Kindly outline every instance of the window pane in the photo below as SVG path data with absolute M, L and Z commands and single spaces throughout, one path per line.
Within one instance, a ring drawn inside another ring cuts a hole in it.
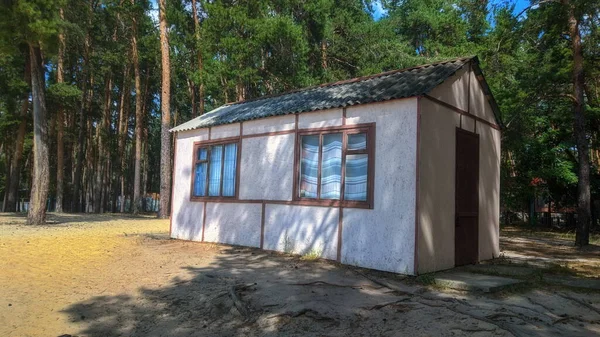
M 366 201 L 367 199 L 367 180 L 368 158 L 368 154 L 360 154 L 358 155 L 347 155 L 346 158 L 345 185 L 344 196 L 345 200 Z
M 207 158 L 207 149 L 205 148 L 200 148 L 199 150 L 198 148 L 197 159 L 198 160 L 206 160 Z
M 219 145 L 211 147 L 210 159 L 209 182 L 209 196 L 220 196 L 221 177 L 222 157 L 223 149 L 223 145 Z
M 367 140 L 366 133 L 360 133 L 358 134 L 349 134 L 348 136 L 348 140 L 347 149 L 350 150 L 362 150 L 366 149 L 367 144 Z
M 223 178 L 223 196 L 235 196 L 236 173 L 237 151 L 237 143 L 225 145 L 224 161 Z
M 335 134 L 327 134 L 323 136 L 321 174 L 321 199 L 340 199 L 341 191 L 341 178 L 342 156 L 342 133 L 337 133 Z
M 206 177 L 207 163 L 202 163 L 200 164 L 196 164 L 195 166 L 194 181 L 194 188 L 193 195 L 196 196 L 205 196 L 206 190 Z
M 300 197 L 311 198 L 316 198 L 317 196 L 319 151 L 319 138 L 318 134 L 313 136 L 302 136 L 301 143 L 301 149 L 300 158 L 301 162 L 300 171 Z

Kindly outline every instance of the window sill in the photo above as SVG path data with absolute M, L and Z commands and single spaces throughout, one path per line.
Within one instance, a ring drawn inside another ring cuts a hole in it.
M 237 197 L 233 196 L 229 197 L 216 196 L 200 197 L 192 196 L 191 198 L 190 196 L 190 201 L 199 202 L 233 202 L 238 201 Z
M 308 199 L 288 200 L 278 200 L 256 199 L 239 199 L 232 197 L 193 197 L 189 199 L 192 202 L 238 203 L 270 204 L 283 205 L 310 206 L 321 207 L 344 208 L 369 209 L 375 209 L 372 205 L 367 202 L 362 202 L 331 200 L 312 200 Z

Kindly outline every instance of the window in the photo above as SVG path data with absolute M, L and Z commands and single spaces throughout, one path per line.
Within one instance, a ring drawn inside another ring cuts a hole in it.
M 346 127 L 324 131 L 309 131 L 298 133 L 298 145 L 299 152 L 297 181 L 295 195 L 295 199 L 306 201 L 311 204 L 372 207 L 373 169 L 373 146 L 374 129 L 372 125 Z
M 232 198 L 236 196 L 237 169 L 238 143 L 237 142 L 205 144 L 207 143 L 198 143 L 194 145 L 194 158 L 192 188 L 192 198 L 213 198 L 228 197 Z

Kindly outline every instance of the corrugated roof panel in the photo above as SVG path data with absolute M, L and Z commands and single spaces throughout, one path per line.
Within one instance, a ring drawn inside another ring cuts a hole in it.
M 266 97 L 224 105 L 210 112 L 175 127 L 171 131 L 176 132 L 246 121 L 274 116 L 343 107 L 347 106 L 422 95 L 429 92 L 473 59 L 471 58 L 461 58 L 454 60 L 411 68 L 383 73 L 371 76 L 333 83 L 305 89 L 270 97 Z

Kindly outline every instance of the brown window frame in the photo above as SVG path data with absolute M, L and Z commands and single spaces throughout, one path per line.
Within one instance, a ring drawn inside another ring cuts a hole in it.
M 240 146 L 241 142 L 239 137 L 232 137 L 230 138 L 223 138 L 219 139 L 194 142 L 193 147 L 193 152 L 191 176 L 190 197 L 190 201 L 224 201 L 239 200 L 240 158 L 241 151 Z M 230 144 L 237 144 L 236 153 L 235 192 L 233 196 L 223 196 L 223 182 L 224 160 L 225 151 L 223 147 L 221 171 L 221 179 L 219 196 L 208 196 L 208 181 L 210 173 L 210 154 L 212 146 L 227 145 Z M 196 180 L 195 170 L 196 164 L 207 162 L 207 171 L 205 179 L 205 196 L 195 196 L 194 193 L 195 178 Z M 207 160 L 198 160 L 198 150 L 201 148 L 207 148 Z
M 375 123 L 367 123 L 365 124 L 347 125 L 335 127 L 329 127 L 313 129 L 300 130 L 296 133 L 295 148 L 295 153 L 293 199 L 292 200 L 298 204 L 312 206 L 343 207 L 352 208 L 363 208 L 374 209 L 374 187 L 375 165 Z M 340 200 L 324 199 L 320 199 L 321 186 L 322 144 L 324 134 L 342 133 L 342 161 L 341 184 Z M 317 176 L 318 181 L 317 186 L 317 198 L 308 198 L 300 196 L 300 175 L 301 137 L 308 135 L 319 135 L 319 160 Z M 346 161 L 346 155 L 367 154 L 368 159 L 367 176 L 367 196 L 366 201 L 344 200 Z M 367 141 L 366 149 L 362 150 L 347 150 L 347 139 L 350 134 L 366 133 Z

